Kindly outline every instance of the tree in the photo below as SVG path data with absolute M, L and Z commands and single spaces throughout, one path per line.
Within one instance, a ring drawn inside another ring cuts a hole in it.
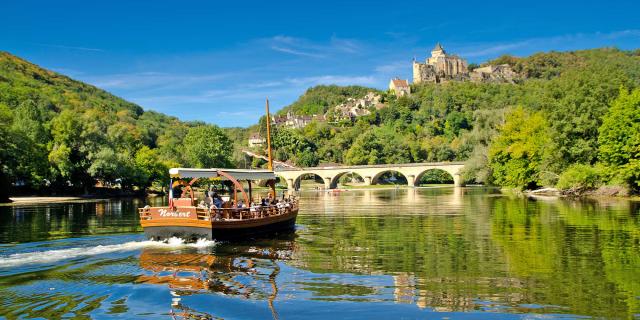
M 520 188 L 532 188 L 542 185 L 541 172 L 545 170 L 542 166 L 545 156 L 545 148 L 550 142 L 547 123 L 540 112 L 529 113 L 520 106 L 506 115 L 506 120 L 490 147 L 489 152 L 489 159 L 495 181 L 499 185 Z
M 629 93 L 626 89 L 622 88 L 617 99 L 613 101 L 610 108 L 604 117 L 602 125 L 599 129 L 599 135 L 598 139 L 599 145 L 599 159 L 613 170 L 617 171 L 625 181 L 635 188 L 640 188 L 640 89 L 636 89 Z
M 0 202 L 8 202 L 10 183 L 12 173 L 11 169 L 15 167 L 16 163 L 15 153 L 17 149 L 17 147 L 13 138 L 13 134 L 10 129 L 13 122 L 13 116 L 10 109 L 4 104 L 0 103 L 0 123 L 4 124 L 0 126 Z
M 232 147 L 232 143 L 228 137 L 223 133 L 221 129 L 216 126 L 208 125 L 202 125 L 196 127 L 190 128 L 184 139 L 184 157 L 190 166 L 202 168 L 223 168 L 231 166 Z
M 78 114 L 70 110 L 64 110 L 52 121 L 51 126 L 52 141 L 51 142 L 51 149 L 48 158 L 62 178 L 69 182 L 76 187 L 82 187 L 86 193 L 89 187 L 93 185 L 94 180 L 88 172 L 90 164 L 87 147 L 91 145 L 86 143 L 82 136 L 83 132 L 83 126 L 80 118 Z
M 164 185 L 166 181 L 168 183 L 168 168 L 165 164 L 161 162 L 156 151 L 144 145 L 142 148 L 138 150 L 135 156 L 135 166 L 140 174 L 138 184 L 142 189 L 146 189 L 154 183 L 158 183 Z

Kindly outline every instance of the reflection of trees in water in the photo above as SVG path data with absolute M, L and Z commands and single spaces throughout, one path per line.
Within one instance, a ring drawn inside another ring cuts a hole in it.
M 0 236 L 0 242 L 25 242 L 57 239 L 89 234 L 100 234 L 134 232 L 141 231 L 136 208 L 144 206 L 148 202 L 164 202 L 163 197 L 145 199 L 92 200 L 77 202 L 36 204 L 28 205 L 0 206 L 0 226 L 4 232 Z
M 158 249 L 143 249 L 140 258 L 140 266 L 152 274 L 138 276 L 137 283 L 167 285 L 175 296 L 172 302 L 172 316 L 186 319 L 195 318 L 209 319 L 211 315 L 196 311 L 184 305 L 180 297 L 194 294 L 210 292 L 240 297 L 246 299 L 262 300 L 266 301 L 274 319 L 279 319 L 274 303 L 278 294 L 277 277 L 280 271 L 278 260 L 286 260 L 291 258 L 294 244 L 293 240 L 274 240 L 266 242 L 262 245 L 245 245 L 233 243 L 218 245 L 215 254 L 205 253 L 183 253 Z
M 632 202 L 626 201 L 567 201 L 537 202 L 536 210 L 527 210 L 527 206 L 511 202 L 503 202 L 496 205 L 493 222 L 493 240 L 503 246 L 510 269 L 514 274 L 532 281 L 530 293 L 543 292 L 545 302 L 567 306 L 575 312 L 599 316 L 613 316 L 622 317 L 640 313 L 640 272 L 640 221 L 634 211 Z
M 430 306 L 438 310 L 460 311 L 478 309 L 510 310 L 514 312 L 555 313 L 570 313 L 601 316 L 627 317 L 640 312 L 640 233 L 638 205 L 628 201 L 616 201 L 612 203 L 556 200 L 552 201 L 538 201 L 530 199 L 484 196 L 474 197 L 472 193 L 452 201 L 455 195 L 445 195 L 427 204 L 419 192 L 414 198 L 425 208 L 421 211 L 410 205 L 393 210 L 387 206 L 395 201 L 393 197 L 388 201 L 374 193 L 368 195 L 364 192 L 343 196 L 354 209 L 340 215 L 324 214 L 312 208 L 301 208 L 299 223 L 306 225 L 305 231 L 297 241 L 300 247 L 291 263 L 317 273 L 348 273 L 365 274 L 385 273 L 394 275 L 394 299 L 398 302 L 414 303 L 422 307 Z M 319 209 L 324 211 L 343 206 L 339 197 L 332 206 Z M 375 205 L 360 202 L 369 198 Z M 369 205 L 369 212 L 357 210 Z M 451 211 L 443 210 L 445 201 Z M 429 205 L 441 207 L 433 211 Z

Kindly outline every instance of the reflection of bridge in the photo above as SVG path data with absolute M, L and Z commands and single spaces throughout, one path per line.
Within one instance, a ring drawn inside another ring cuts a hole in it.
M 387 172 L 396 172 L 401 174 L 406 178 L 408 186 L 416 186 L 424 174 L 428 171 L 437 169 L 442 170 L 450 174 L 453 178 L 454 186 L 462 186 L 462 180 L 460 175 L 460 171 L 464 166 L 464 162 L 440 162 L 436 163 L 420 163 L 400 164 L 378 165 L 345 166 L 325 167 L 297 168 L 284 168 L 276 169 L 276 174 L 280 176 L 286 180 L 289 189 L 295 189 L 299 184 L 301 178 L 305 175 L 316 175 L 323 179 L 326 190 L 336 187 L 341 176 L 350 173 L 356 174 L 362 177 L 365 185 L 377 184 L 381 175 Z

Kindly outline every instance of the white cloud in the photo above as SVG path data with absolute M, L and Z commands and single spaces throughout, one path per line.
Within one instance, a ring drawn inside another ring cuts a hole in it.
M 293 85 L 304 86 L 312 86 L 324 84 L 325 85 L 335 84 L 338 85 L 359 85 L 372 86 L 377 84 L 376 77 L 372 76 L 357 76 L 335 75 L 323 75 L 319 76 L 315 76 L 296 78 L 289 78 L 285 80 Z
M 505 43 L 480 43 L 469 46 L 461 46 L 460 56 L 472 58 L 477 57 L 485 57 L 496 56 L 501 54 L 512 53 L 518 50 L 525 50 L 529 52 L 533 52 L 551 50 L 563 50 L 586 49 L 592 47 L 600 47 L 606 45 L 614 45 L 615 43 L 610 41 L 625 38 L 640 38 L 640 30 L 636 29 L 623 30 L 605 33 L 600 32 L 592 33 L 582 33 L 568 34 L 549 37 L 543 37 L 526 39 L 518 41 Z
M 204 83 L 223 79 L 229 76 L 229 74 L 204 74 L 200 75 L 196 74 L 177 74 L 157 72 L 138 72 L 140 73 L 117 74 L 112 74 L 88 76 L 82 77 L 82 80 L 90 83 L 98 87 L 106 89 L 135 89 L 164 88 L 168 86 L 175 88 L 189 86 L 200 83 Z
M 36 45 L 48 47 L 62 49 L 67 49 L 85 51 L 100 52 L 104 52 L 104 49 L 86 47 L 76 46 L 71 46 L 55 44 L 36 43 L 32 43 Z
M 322 58 L 325 56 L 320 54 L 301 51 L 294 49 L 283 47 L 273 45 L 272 47 L 271 45 L 271 49 L 277 51 L 291 54 L 295 55 L 302 56 L 317 58 Z

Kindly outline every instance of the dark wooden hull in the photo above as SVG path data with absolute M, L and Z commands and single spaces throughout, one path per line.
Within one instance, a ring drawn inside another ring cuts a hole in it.
M 199 222 L 197 226 L 192 223 L 187 224 L 174 220 L 173 222 L 158 224 L 143 223 L 143 229 L 146 238 L 155 240 L 164 239 L 175 237 L 193 241 L 200 239 L 215 240 L 228 240 L 254 238 L 261 237 L 277 233 L 292 232 L 295 228 L 295 224 L 297 216 L 297 210 L 286 214 L 260 219 L 254 219 L 226 221 L 208 221 L 204 224 Z

